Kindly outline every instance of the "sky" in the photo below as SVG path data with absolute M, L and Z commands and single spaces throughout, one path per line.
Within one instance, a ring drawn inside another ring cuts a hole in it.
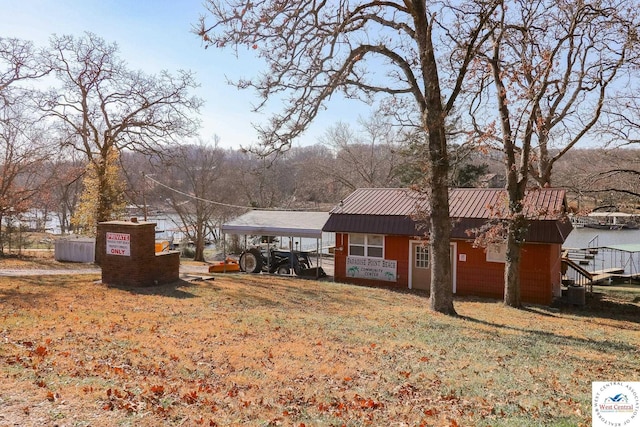
M 278 112 L 278 105 L 270 104 L 268 112 L 261 114 L 253 113 L 252 109 L 259 101 L 252 89 L 239 90 L 227 83 L 228 78 L 255 77 L 262 69 L 252 52 L 240 50 L 238 56 L 231 50 L 205 49 L 199 38 L 190 31 L 201 15 L 207 13 L 202 0 L 0 0 L 0 37 L 16 38 L 33 41 L 36 46 L 47 46 L 51 34 L 81 36 L 87 31 L 95 33 L 109 43 L 118 43 L 121 59 L 126 61 L 130 69 L 155 74 L 162 70 L 173 72 L 181 69 L 194 71 L 200 86 L 191 93 L 206 101 L 201 113 L 202 128 L 199 136 L 206 141 L 213 141 L 214 134 L 220 137 L 220 147 L 235 149 L 255 144 L 258 136 L 250 123 L 266 123 L 269 111 Z M 369 114 L 369 109 L 364 103 L 337 100 L 330 103 L 326 111 L 321 112 L 307 132 L 294 142 L 294 146 L 315 145 L 327 129 L 340 121 L 351 123 Z

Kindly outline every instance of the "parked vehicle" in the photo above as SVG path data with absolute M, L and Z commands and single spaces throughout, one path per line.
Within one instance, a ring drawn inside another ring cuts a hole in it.
M 313 268 L 309 253 L 300 251 L 288 251 L 273 249 L 268 249 L 252 248 L 245 251 L 240 255 L 239 264 L 241 271 L 253 273 L 266 272 L 284 275 L 290 275 L 292 270 L 297 276 L 312 276 L 325 277 L 326 274 L 321 267 Z

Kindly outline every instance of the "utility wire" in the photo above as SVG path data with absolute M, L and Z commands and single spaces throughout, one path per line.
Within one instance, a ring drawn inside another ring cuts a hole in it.
M 246 209 L 255 209 L 252 207 L 235 205 L 218 202 L 201 198 L 184 192 L 171 187 L 156 180 L 150 177 L 143 173 L 143 177 L 148 179 L 153 182 L 161 186 L 181 195 L 200 201 L 226 207 Z

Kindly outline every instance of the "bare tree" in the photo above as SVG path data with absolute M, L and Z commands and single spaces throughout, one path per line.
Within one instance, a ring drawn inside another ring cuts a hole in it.
M 165 193 L 173 209 L 179 217 L 182 224 L 182 229 L 188 240 L 193 242 L 195 248 L 194 261 L 204 261 L 205 239 L 219 229 L 223 219 L 227 217 L 229 210 L 236 211 L 229 202 L 234 197 L 234 193 L 227 184 L 226 180 L 225 165 L 226 152 L 217 147 L 217 143 L 212 145 L 201 142 L 196 145 L 179 145 L 165 155 L 162 177 L 171 183 L 171 187 L 165 187 Z
M 10 89 L 17 90 L 16 85 L 21 82 L 30 81 L 45 76 L 50 70 L 46 65 L 41 52 L 35 48 L 31 42 L 13 38 L 0 38 L 0 96 L 5 105 L 10 102 L 10 98 L 6 97 Z
M 72 230 L 71 219 L 74 215 L 82 189 L 82 179 L 85 171 L 84 160 L 79 158 L 76 152 L 66 153 L 63 151 L 54 157 L 47 162 L 50 178 L 48 181 L 55 205 L 50 209 L 54 210 L 58 218 L 61 233 L 64 234 Z
M 600 170 L 595 180 L 608 186 L 604 191 L 611 191 L 618 194 L 622 197 L 637 201 L 640 197 L 640 157 L 638 153 L 640 141 L 640 78 L 640 61 L 639 57 L 634 57 L 634 65 L 632 69 L 636 79 L 629 79 L 628 84 L 616 92 L 614 97 L 615 101 L 606 106 L 607 121 L 600 128 L 600 135 L 607 135 L 606 155 L 614 161 L 609 161 L 608 170 Z M 636 42 L 636 48 L 640 50 L 640 42 Z
M 328 210 L 344 196 L 344 190 L 341 184 L 336 180 L 332 174 L 335 158 L 331 148 L 319 143 L 311 146 L 297 147 L 292 149 L 287 153 L 289 169 L 295 173 L 293 178 L 297 184 L 292 196 L 296 204 L 292 207 L 312 210 L 322 208 Z
M 595 201 L 593 208 L 606 204 L 616 209 L 623 208 L 629 208 L 640 204 L 640 150 L 636 149 L 615 147 L 609 147 L 605 149 L 592 150 L 597 154 L 597 159 L 587 163 L 591 165 L 587 174 L 583 174 L 583 194 L 592 195 Z
M 372 101 L 378 95 L 395 97 L 402 106 L 402 101 L 410 100 L 411 110 L 406 113 L 414 116 L 429 136 L 426 142 L 429 167 L 427 191 L 431 206 L 429 233 L 432 264 L 430 309 L 454 315 L 449 248 L 450 228 L 447 180 L 449 165 L 447 152 L 446 121 L 462 91 L 463 81 L 478 44 L 482 43 L 487 34 L 485 27 L 495 8 L 495 3 L 486 1 L 456 2 L 427 2 L 423 0 L 388 1 L 355 1 L 323 2 L 299 0 L 286 2 L 270 0 L 258 3 L 244 0 L 207 0 L 206 6 L 214 21 L 210 25 L 203 16 L 197 31 L 209 47 L 254 48 L 266 63 L 268 70 L 256 79 L 240 80 L 237 86 L 256 88 L 261 99 L 258 109 L 274 98 L 283 104 L 282 112 L 274 115 L 267 126 L 259 127 L 264 151 L 279 151 L 289 147 L 291 140 L 302 133 L 333 94 L 343 92 L 347 97 Z
M 116 44 L 109 44 L 95 34 L 87 33 L 78 39 L 71 36 L 52 37 L 50 52 L 50 64 L 61 86 L 51 90 L 40 99 L 40 105 L 44 112 L 57 120 L 63 144 L 81 152 L 96 174 L 98 189 L 95 204 L 95 217 L 98 222 L 112 219 L 109 182 L 106 178 L 107 160 L 114 150 L 130 149 L 145 152 L 153 152 L 163 143 L 174 141 L 178 137 L 190 135 L 196 130 L 197 122 L 189 115 L 198 111 L 202 101 L 189 95 L 189 90 L 197 86 L 190 72 L 179 71 L 176 76 L 164 71 L 157 75 L 148 75 L 140 71 L 130 71 L 119 57 Z
M 43 183 L 43 164 L 51 152 L 46 141 L 44 127 L 38 124 L 38 118 L 30 107 L 31 94 L 28 87 L 19 86 L 19 84 L 32 81 L 46 74 L 48 70 L 40 64 L 40 53 L 35 50 L 31 43 L 15 39 L 0 38 L 0 225 L 7 216 L 11 222 L 19 214 L 31 207 L 34 199 Z M 4 234 L 0 232 L 0 254 L 4 248 Z
M 493 107 L 497 113 L 497 128 L 488 120 L 476 123 L 476 131 L 485 138 L 498 140 L 505 154 L 509 213 L 506 233 L 505 304 L 517 307 L 521 305 L 519 279 L 521 248 L 527 228 L 527 220 L 523 214 L 523 203 L 530 172 L 541 187 L 550 185 L 552 165 L 563 155 L 589 134 L 598 122 L 605 102 L 618 75 L 630 66 L 629 56 L 637 43 L 637 16 L 633 1 L 561 2 L 546 0 L 517 0 L 502 3 L 496 16 L 497 22 L 494 34 L 483 56 L 490 72 L 484 75 L 482 66 L 478 67 L 477 75 L 487 80 L 478 80 L 480 87 L 488 88 L 492 98 L 477 97 L 471 108 L 477 108 L 486 118 L 486 99 L 494 99 Z M 553 145 L 558 148 L 552 153 L 549 147 Z
M 381 114 L 358 120 L 358 127 L 354 128 L 343 122 L 338 123 L 326 131 L 320 142 L 333 148 L 335 157 L 328 172 L 349 191 L 364 187 L 394 187 L 400 185 L 399 173 L 400 153 L 400 137 L 391 124 Z

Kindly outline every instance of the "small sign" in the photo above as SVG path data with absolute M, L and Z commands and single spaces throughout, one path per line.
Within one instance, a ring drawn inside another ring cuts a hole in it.
M 346 273 L 347 277 L 359 278 L 395 282 L 397 274 L 397 260 L 386 260 L 379 258 L 372 258 L 348 256 L 346 260 Z
M 130 234 L 120 233 L 106 232 L 106 251 L 107 255 L 126 256 L 130 256 Z

